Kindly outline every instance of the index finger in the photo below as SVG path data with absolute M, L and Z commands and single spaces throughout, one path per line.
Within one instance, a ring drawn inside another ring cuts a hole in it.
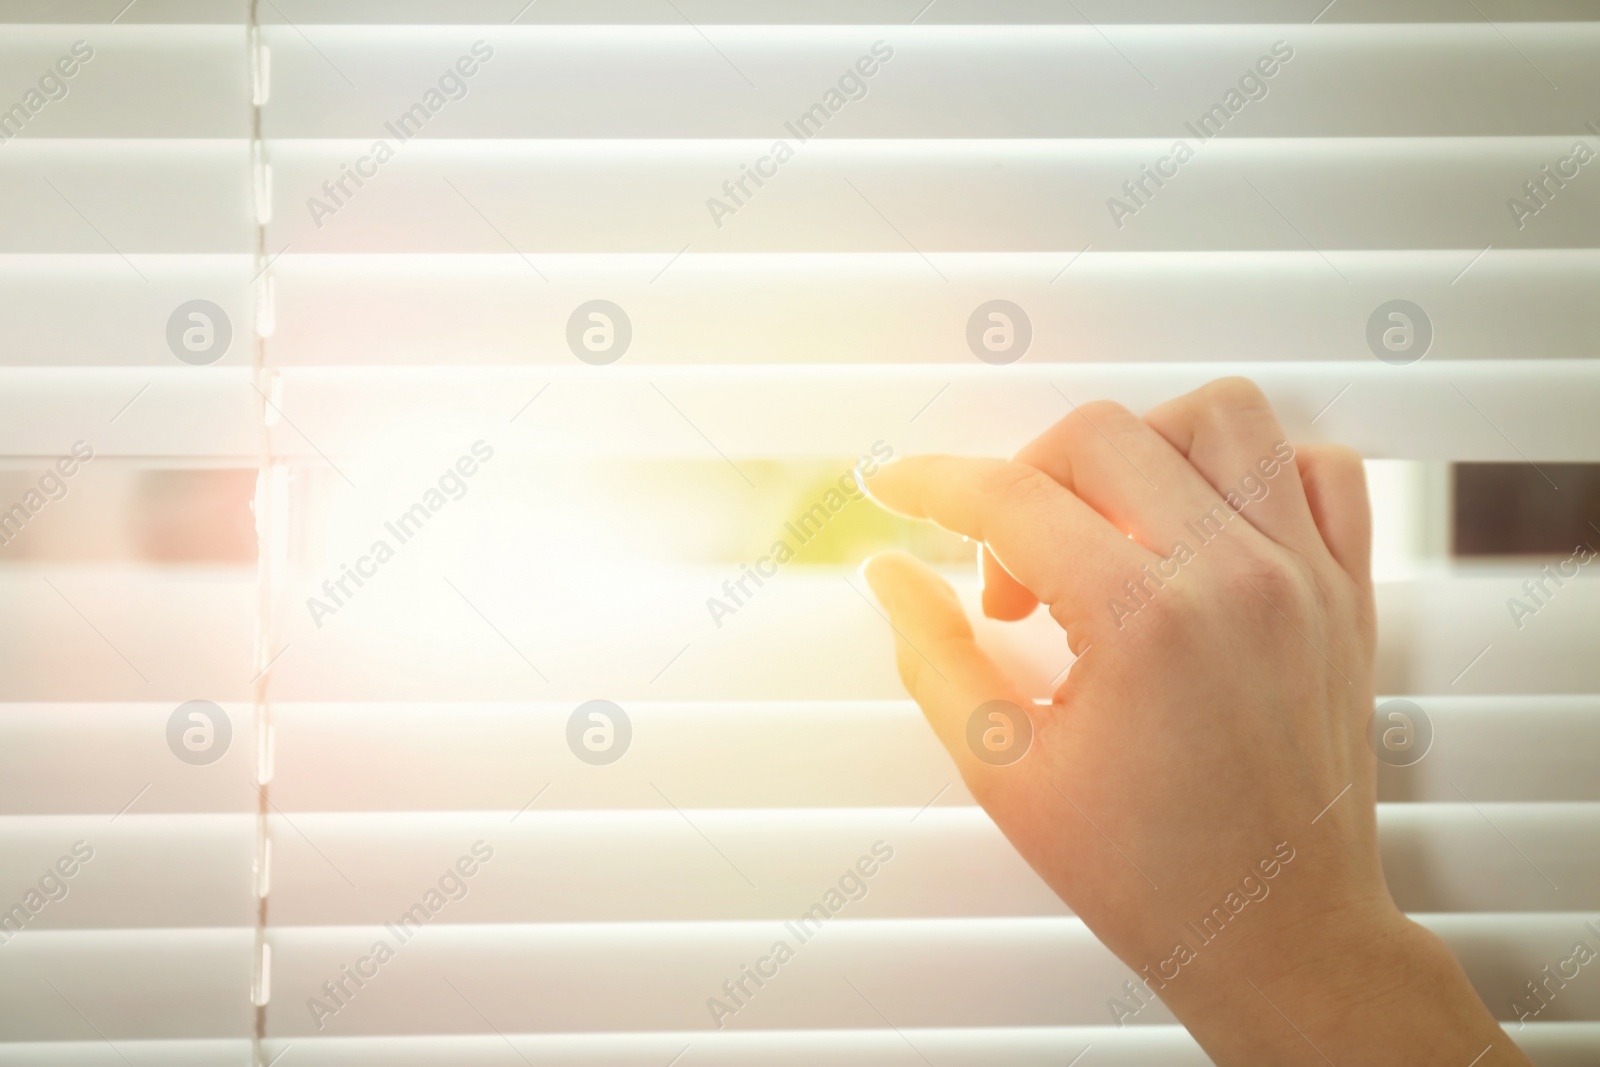
M 1097 616 L 1093 608 L 1114 592 L 1119 581 L 1158 557 L 1136 544 L 1083 501 L 1040 470 L 1026 464 L 995 459 L 932 455 L 899 458 L 879 468 L 876 474 L 863 480 L 863 488 L 884 506 L 906 516 L 930 520 L 944 528 L 985 543 L 1005 568 L 1066 625 L 1081 624 Z

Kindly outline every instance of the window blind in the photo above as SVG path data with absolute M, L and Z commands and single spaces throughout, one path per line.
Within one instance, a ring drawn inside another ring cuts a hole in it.
M 1600 981 L 1575 978 L 1520 1027 L 1515 1004 L 1600 921 L 1600 676 L 1592 652 L 1600 594 L 1587 574 L 1558 587 L 1520 627 L 1505 605 L 1547 560 L 1457 565 L 1428 548 L 1444 463 L 1600 461 L 1594 353 L 1600 226 L 1600 154 L 1600 25 L 1578 4 L 935 3 L 214 2 L 14 4 L 1 31 L 0 160 L 0 452 L 23 515 L 0 554 L 79 537 L 88 478 L 206 470 L 251 471 L 258 558 L 232 565 L 20 556 L 0 561 L 8 639 L 0 644 L 0 1028 L 0 1064 L 844 1063 L 1203 1064 L 1207 1059 L 1158 1004 L 1119 1025 L 1107 1005 L 1131 975 L 1024 865 L 970 797 L 894 676 L 888 633 L 847 565 L 791 563 L 719 620 L 706 606 L 752 562 L 729 526 L 765 544 L 816 498 L 783 496 L 784 470 L 844 471 L 869 449 L 1008 454 L 1081 401 L 1107 396 L 1141 409 L 1227 372 L 1260 381 L 1295 440 L 1346 441 L 1370 458 L 1379 528 L 1380 693 L 1421 707 L 1433 740 L 1420 762 L 1381 768 L 1379 820 L 1386 873 L 1399 904 L 1451 943 L 1486 1002 L 1541 1067 L 1600 1057 Z M 1058 631 L 1040 619 L 979 629 L 1041 697 L 1071 662 Z M 41 480 L 81 443 L 93 452 L 58 498 Z M 1007 301 L 1010 336 L 984 347 L 989 302 Z M 951 572 L 973 607 L 975 578 Z

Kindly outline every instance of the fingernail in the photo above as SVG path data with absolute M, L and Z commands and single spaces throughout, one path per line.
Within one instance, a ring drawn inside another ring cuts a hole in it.
M 867 497 L 871 499 L 871 493 L 867 486 L 867 478 L 862 469 L 862 461 L 858 461 L 851 470 L 856 484 L 859 490 Z M 863 574 L 865 567 L 865 563 L 863 566 Z

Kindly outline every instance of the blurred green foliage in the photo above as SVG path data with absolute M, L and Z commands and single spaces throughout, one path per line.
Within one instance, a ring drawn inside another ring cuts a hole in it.
M 857 565 L 873 554 L 888 548 L 901 548 L 933 563 L 971 561 L 976 550 L 961 538 L 926 522 L 913 521 L 893 514 L 858 492 L 797 550 L 794 562 L 815 565 Z M 823 500 L 831 489 L 837 490 L 837 475 L 818 474 L 793 494 L 793 504 L 787 509 L 789 524 L 800 530 L 800 518 Z M 842 461 L 830 468 L 850 470 L 849 461 Z M 794 546 L 795 538 L 786 530 L 779 531 Z

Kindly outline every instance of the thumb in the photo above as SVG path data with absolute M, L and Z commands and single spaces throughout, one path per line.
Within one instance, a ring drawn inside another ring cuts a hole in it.
M 974 640 L 973 630 L 952 587 L 923 562 L 903 552 L 886 552 L 869 559 L 863 568 L 865 578 L 887 613 L 894 635 L 899 675 L 975 793 L 993 774 L 1022 758 L 1032 744 L 1033 726 L 1027 710 L 1029 702 Z

